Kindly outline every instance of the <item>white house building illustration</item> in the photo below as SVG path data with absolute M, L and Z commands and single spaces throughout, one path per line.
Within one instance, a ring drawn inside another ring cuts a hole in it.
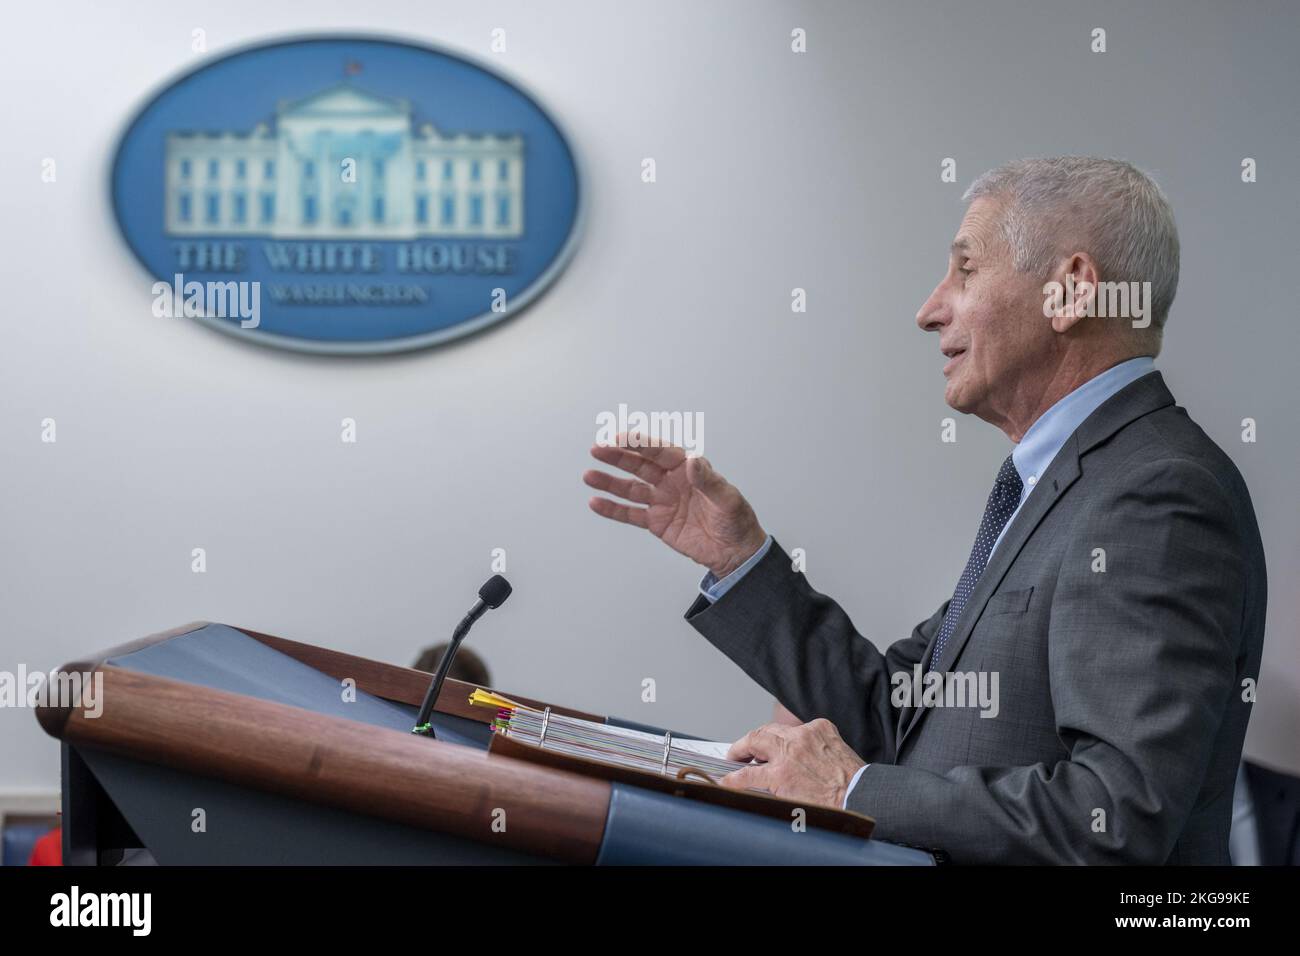
M 285 238 L 354 239 L 411 239 L 419 237 L 510 238 L 523 235 L 524 143 L 520 134 L 444 135 L 427 123 L 414 130 L 409 102 L 369 94 L 346 82 L 299 100 L 278 105 L 273 129 L 262 123 L 250 132 L 168 132 L 165 141 L 165 230 L 172 235 L 262 235 Z

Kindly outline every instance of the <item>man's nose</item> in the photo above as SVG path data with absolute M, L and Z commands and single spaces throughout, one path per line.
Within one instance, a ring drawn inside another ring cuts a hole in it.
M 916 318 L 916 322 L 923 331 L 939 331 L 951 320 L 950 312 L 943 296 L 942 285 L 936 287 L 918 311 Z

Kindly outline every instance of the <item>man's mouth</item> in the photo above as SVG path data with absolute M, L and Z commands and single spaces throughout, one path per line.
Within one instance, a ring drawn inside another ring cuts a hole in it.
M 946 375 L 954 368 L 961 358 L 967 351 L 963 348 L 951 348 L 947 349 L 941 349 L 943 355 L 947 357 L 948 361 L 943 368 L 943 374 Z

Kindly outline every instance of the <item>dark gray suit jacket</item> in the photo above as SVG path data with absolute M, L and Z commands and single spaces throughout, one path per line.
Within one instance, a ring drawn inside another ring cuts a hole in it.
M 926 660 L 948 602 L 883 654 L 859 634 L 837 603 L 814 590 L 778 544 L 714 605 L 700 596 L 686 613 L 687 621 L 802 720 L 827 717 L 869 766 L 848 798 L 848 808 L 876 817 L 878 838 L 944 851 L 958 863 L 1226 864 L 1234 784 L 1251 706 L 1244 698 L 1244 682 L 1258 678 L 1265 618 L 1266 564 L 1249 493 L 1236 467 L 1175 402 L 1158 371 L 1124 387 L 1085 420 L 1046 469 L 991 558 L 939 662 L 944 671 L 998 672 L 1000 711 L 991 719 L 975 708 L 893 706 L 891 677 Z M 1095 549 L 1104 549 L 1105 570 L 1099 572 Z

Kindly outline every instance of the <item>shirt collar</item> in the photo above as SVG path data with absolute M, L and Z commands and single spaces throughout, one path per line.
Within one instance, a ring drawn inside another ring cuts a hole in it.
M 1104 402 L 1132 382 L 1155 370 L 1153 358 L 1141 356 L 1117 364 L 1083 384 L 1056 402 L 1033 423 L 1012 452 L 1013 463 L 1024 485 L 1022 496 L 1026 496 L 1066 442 L 1084 420 Z

